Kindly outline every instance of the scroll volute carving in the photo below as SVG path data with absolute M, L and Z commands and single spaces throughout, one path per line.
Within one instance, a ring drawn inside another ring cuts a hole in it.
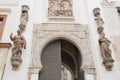
M 68 17 L 73 16 L 72 11 L 72 5 L 71 0 L 49 0 L 48 16 L 50 17 L 53 16 L 54 17 L 59 16 Z
M 112 52 L 110 48 L 110 43 L 111 43 L 109 39 L 105 37 L 104 28 L 103 26 L 104 22 L 102 18 L 100 16 L 100 8 L 95 8 L 93 11 L 94 17 L 95 15 L 95 20 L 97 24 L 98 27 L 97 30 L 100 37 L 99 38 L 99 42 L 101 50 L 102 57 L 103 59 L 103 63 L 106 69 L 106 70 L 111 71 L 112 69 L 114 60 L 112 58 Z

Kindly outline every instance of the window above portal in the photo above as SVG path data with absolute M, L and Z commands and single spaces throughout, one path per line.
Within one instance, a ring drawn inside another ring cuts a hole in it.
M 72 7 L 72 0 L 49 0 L 48 11 L 48 16 L 51 17 L 72 17 L 73 16 Z

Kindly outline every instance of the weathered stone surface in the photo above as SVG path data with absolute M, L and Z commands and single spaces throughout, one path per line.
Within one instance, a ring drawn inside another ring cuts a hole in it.
M 68 16 L 66 17 L 72 16 L 72 0 L 48 0 L 49 2 L 48 15 L 49 16 Z
M 54 24 L 50 23 L 45 23 L 41 24 L 36 24 L 34 25 L 33 36 L 32 47 L 31 56 L 31 60 L 30 67 L 37 67 L 39 70 L 42 66 L 42 64 L 40 60 L 41 60 L 41 53 L 43 49 L 46 45 L 52 41 L 59 39 L 64 39 L 69 41 L 73 43 L 79 50 L 82 56 L 82 68 L 86 67 L 88 68 L 92 68 L 90 67 L 94 68 L 93 56 L 91 48 L 91 43 L 89 33 L 88 26 L 86 25 L 84 25 L 73 23 L 74 24 L 70 23 L 72 24 L 56 23 L 57 24 L 53 23 Z

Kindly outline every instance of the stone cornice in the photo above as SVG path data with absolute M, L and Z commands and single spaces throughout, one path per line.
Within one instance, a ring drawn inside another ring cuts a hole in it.
M 10 48 L 11 47 L 11 43 L 1 43 L 0 41 L 0 48 Z
M 11 9 L 9 8 L 0 8 L 0 12 L 9 13 L 11 12 Z

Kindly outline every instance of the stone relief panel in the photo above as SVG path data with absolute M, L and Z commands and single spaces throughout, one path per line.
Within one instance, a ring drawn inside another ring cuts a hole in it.
M 50 17 L 54 16 L 53 17 L 59 16 L 68 17 L 72 16 L 72 1 L 70 0 L 49 0 L 49 5 L 48 12 L 48 16 Z
M 85 72 L 90 73 L 94 73 L 95 71 L 95 69 L 93 57 L 91 46 L 90 37 L 89 38 L 88 28 L 87 30 L 88 26 L 86 25 L 82 25 L 74 23 L 72 24 L 56 23 L 57 24 L 53 23 L 55 24 L 49 23 L 44 23 L 42 24 L 36 24 L 34 25 L 33 36 L 32 46 L 31 57 L 31 61 L 29 70 L 30 69 L 37 69 L 42 70 L 43 67 L 41 61 L 40 62 L 41 58 L 41 56 L 40 58 L 43 49 L 48 43 L 57 39 L 63 39 L 67 40 L 71 42 L 77 46 L 81 53 L 82 59 L 82 65 L 81 70 L 83 70 Z M 36 72 L 32 72 L 30 73 L 34 73 Z M 41 44 L 38 44 L 39 43 Z

